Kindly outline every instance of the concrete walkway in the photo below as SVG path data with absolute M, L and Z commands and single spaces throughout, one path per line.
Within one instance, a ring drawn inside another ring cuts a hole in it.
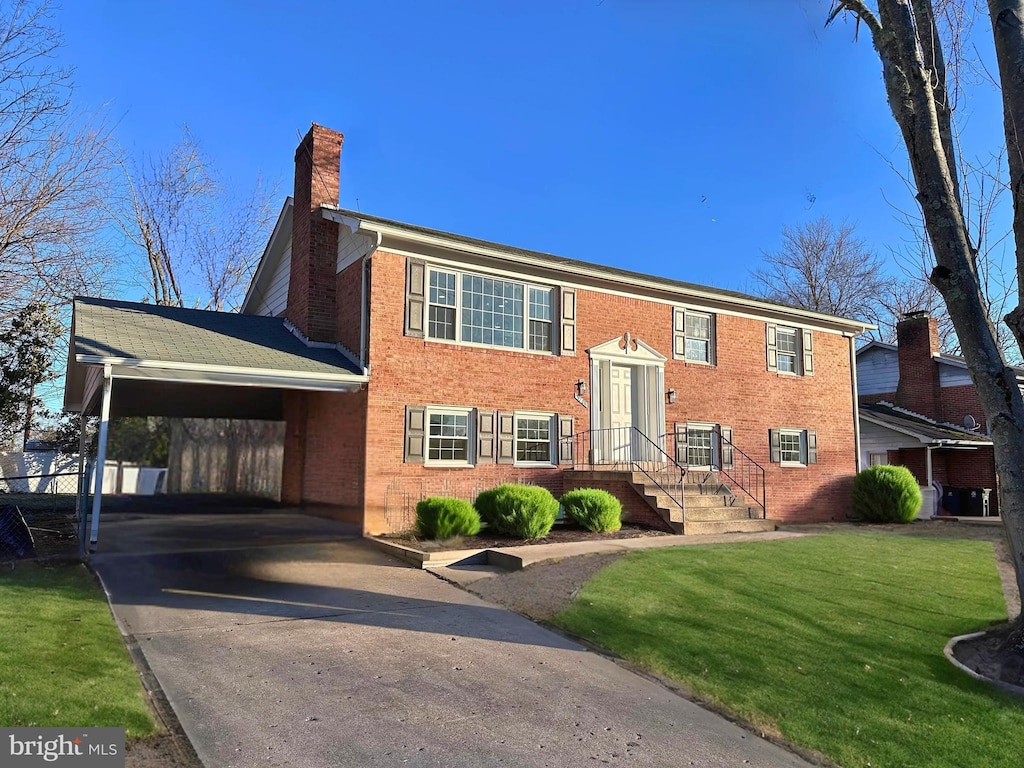
M 807 766 L 802 760 L 653 683 L 533 623 L 388 556 L 365 541 L 341 538 L 349 531 L 339 526 L 332 542 L 325 521 L 276 515 L 266 521 L 274 533 L 266 537 L 256 516 L 233 520 L 228 515 L 202 523 L 174 518 L 118 521 L 105 529 L 105 548 L 94 560 L 123 629 L 135 637 L 202 760 L 208 766 L 299 766 L 306 768 L 357 766 L 576 766 L 625 763 L 641 766 Z M 280 544 L 281 528 L 290 524 L 300 544 Z M 161 524 L 174 534 L 164 541 L 159 534 Z

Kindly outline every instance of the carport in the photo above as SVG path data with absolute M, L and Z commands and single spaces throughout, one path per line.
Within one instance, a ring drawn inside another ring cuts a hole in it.
M 96 467 L 105 466 L 109 418 L 128 416 L 283 420 L 285 395 L 292 390 L 354 392 L 365 386 L 369 377 L 363 364 L 339 345 L 307 341 L 286 319 L 81 297 L 74 300 L 63 410 L 80 414 L 79 487 L 78 508 L 83 546 L 86 534 L 93 552 L 98 542 L 104 472 L 96 471 L 87 531 L 85 477 L 86 417 L 99 416 Z

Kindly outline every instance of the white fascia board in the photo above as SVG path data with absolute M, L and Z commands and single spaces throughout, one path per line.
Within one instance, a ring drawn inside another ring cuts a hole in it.
M 792 324 L 825 332 L 857 335 L 876 328 L 873 324 L 856 322 L 808 311 L 707 291 L 684 289 L 658 282 L 656 277 L 648 280 L 605 273 L 599 266 L 587 268 L 554 264 L 538 259 L 489 248 L 472 246 L 452 241 L 390 227 L 376 222 L 360 221 L 360 232 L 378 232 L 383 236 L 467 254 L 509 261 L 536 268 L 580 276 L 663 293 L 677 293 L 680 300 L 660 300 L 645 296 L 643 298 L 678 306 L 688 299 L 710 302 L 716 305 L 736 305 L 752 311 L 724 310 L 719 306 L 700 305 L 701 310 L 775 322 L 781 317 L 796 317 L 802 320 Z M 638 293 L 596 288 L 590 285 L 560 279 L 557 284 L 594 291 L 604 292 L 636 298 Z M 444 261 L 417 253 L 382 245 L 383 250 L 400 255 L 409 255 L 439 263 Z M 522 273 L 511 271 L 507 273 L 522 278 Z M 759 311 L 770 315 L 755 313 Z
M 984 440 L 974 440 L 938 439 L 915 432 L 912 428 L 892 424 L 863 411 L 859 411 L 859 418 L 892 431 L 900 433 L 919 440 L 923 445 L 944 446 L 960 446 L 979 447 L 992 445 L 992 441 Z
M 240 314 L 245 314 L 256 286 L 263 275 L 271 253 L 283 227 L 283 223 L 289 210 L 294 206 L 293 197 L 288 196 L 279 215 L 252 279 L 248 287 L 245 297 L 239 310 Z
M 121 368 L 160 369 L 172 371 L 221 374 L 243 378 L 247 376 L 256 379 L 260 377 L 272 377 L 277 378 L 286 377 L 295 381 L 332 383 L 330 382 L 363 384 L 369 382 L 369 376 L 349 373 L 341 374 L 334 374 L 294 371 L 282 371 L 278 369 L 265 369 L 207 364 L 188 363 L 173 361 L 160 361 L 90 355 L 78 355 L 76 361 L 83 365 L 112 365 Z
M 346 381 L 325 382 L 300 379 L 286 375 L 275 376 L 257 375 L 236 376 L 225 374 L 215 374 L 208 378 L 173 375 L 183 373 L 170 370 L 152 369 L 139 369 L 135 367 L 111 366 L 112 379 L 173 383 L 182 385 L 199 384 L 218 386 L 230 386 L 315 391 L 347 392 L 358 391 L 362 384 L 358 382 Z

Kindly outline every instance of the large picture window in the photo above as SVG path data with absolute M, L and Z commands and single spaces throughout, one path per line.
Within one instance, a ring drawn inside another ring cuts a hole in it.
M 440 269 L 429 269 L 427 338 L 456 341 L 525 350 L 548 352 L 552 351 L 553 313 L 553 292 L 551 288 L 534 286 L 522 282 Z

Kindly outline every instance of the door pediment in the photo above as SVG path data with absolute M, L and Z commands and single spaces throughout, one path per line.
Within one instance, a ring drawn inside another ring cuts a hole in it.
M 632 336 L 628 331 L 621 336 L 592 347 L 586 350 L 589 356 L 593 359 L 615 360 L 624 364 L 639 365 L 663 365 L 667 358 L 645 342 Z

